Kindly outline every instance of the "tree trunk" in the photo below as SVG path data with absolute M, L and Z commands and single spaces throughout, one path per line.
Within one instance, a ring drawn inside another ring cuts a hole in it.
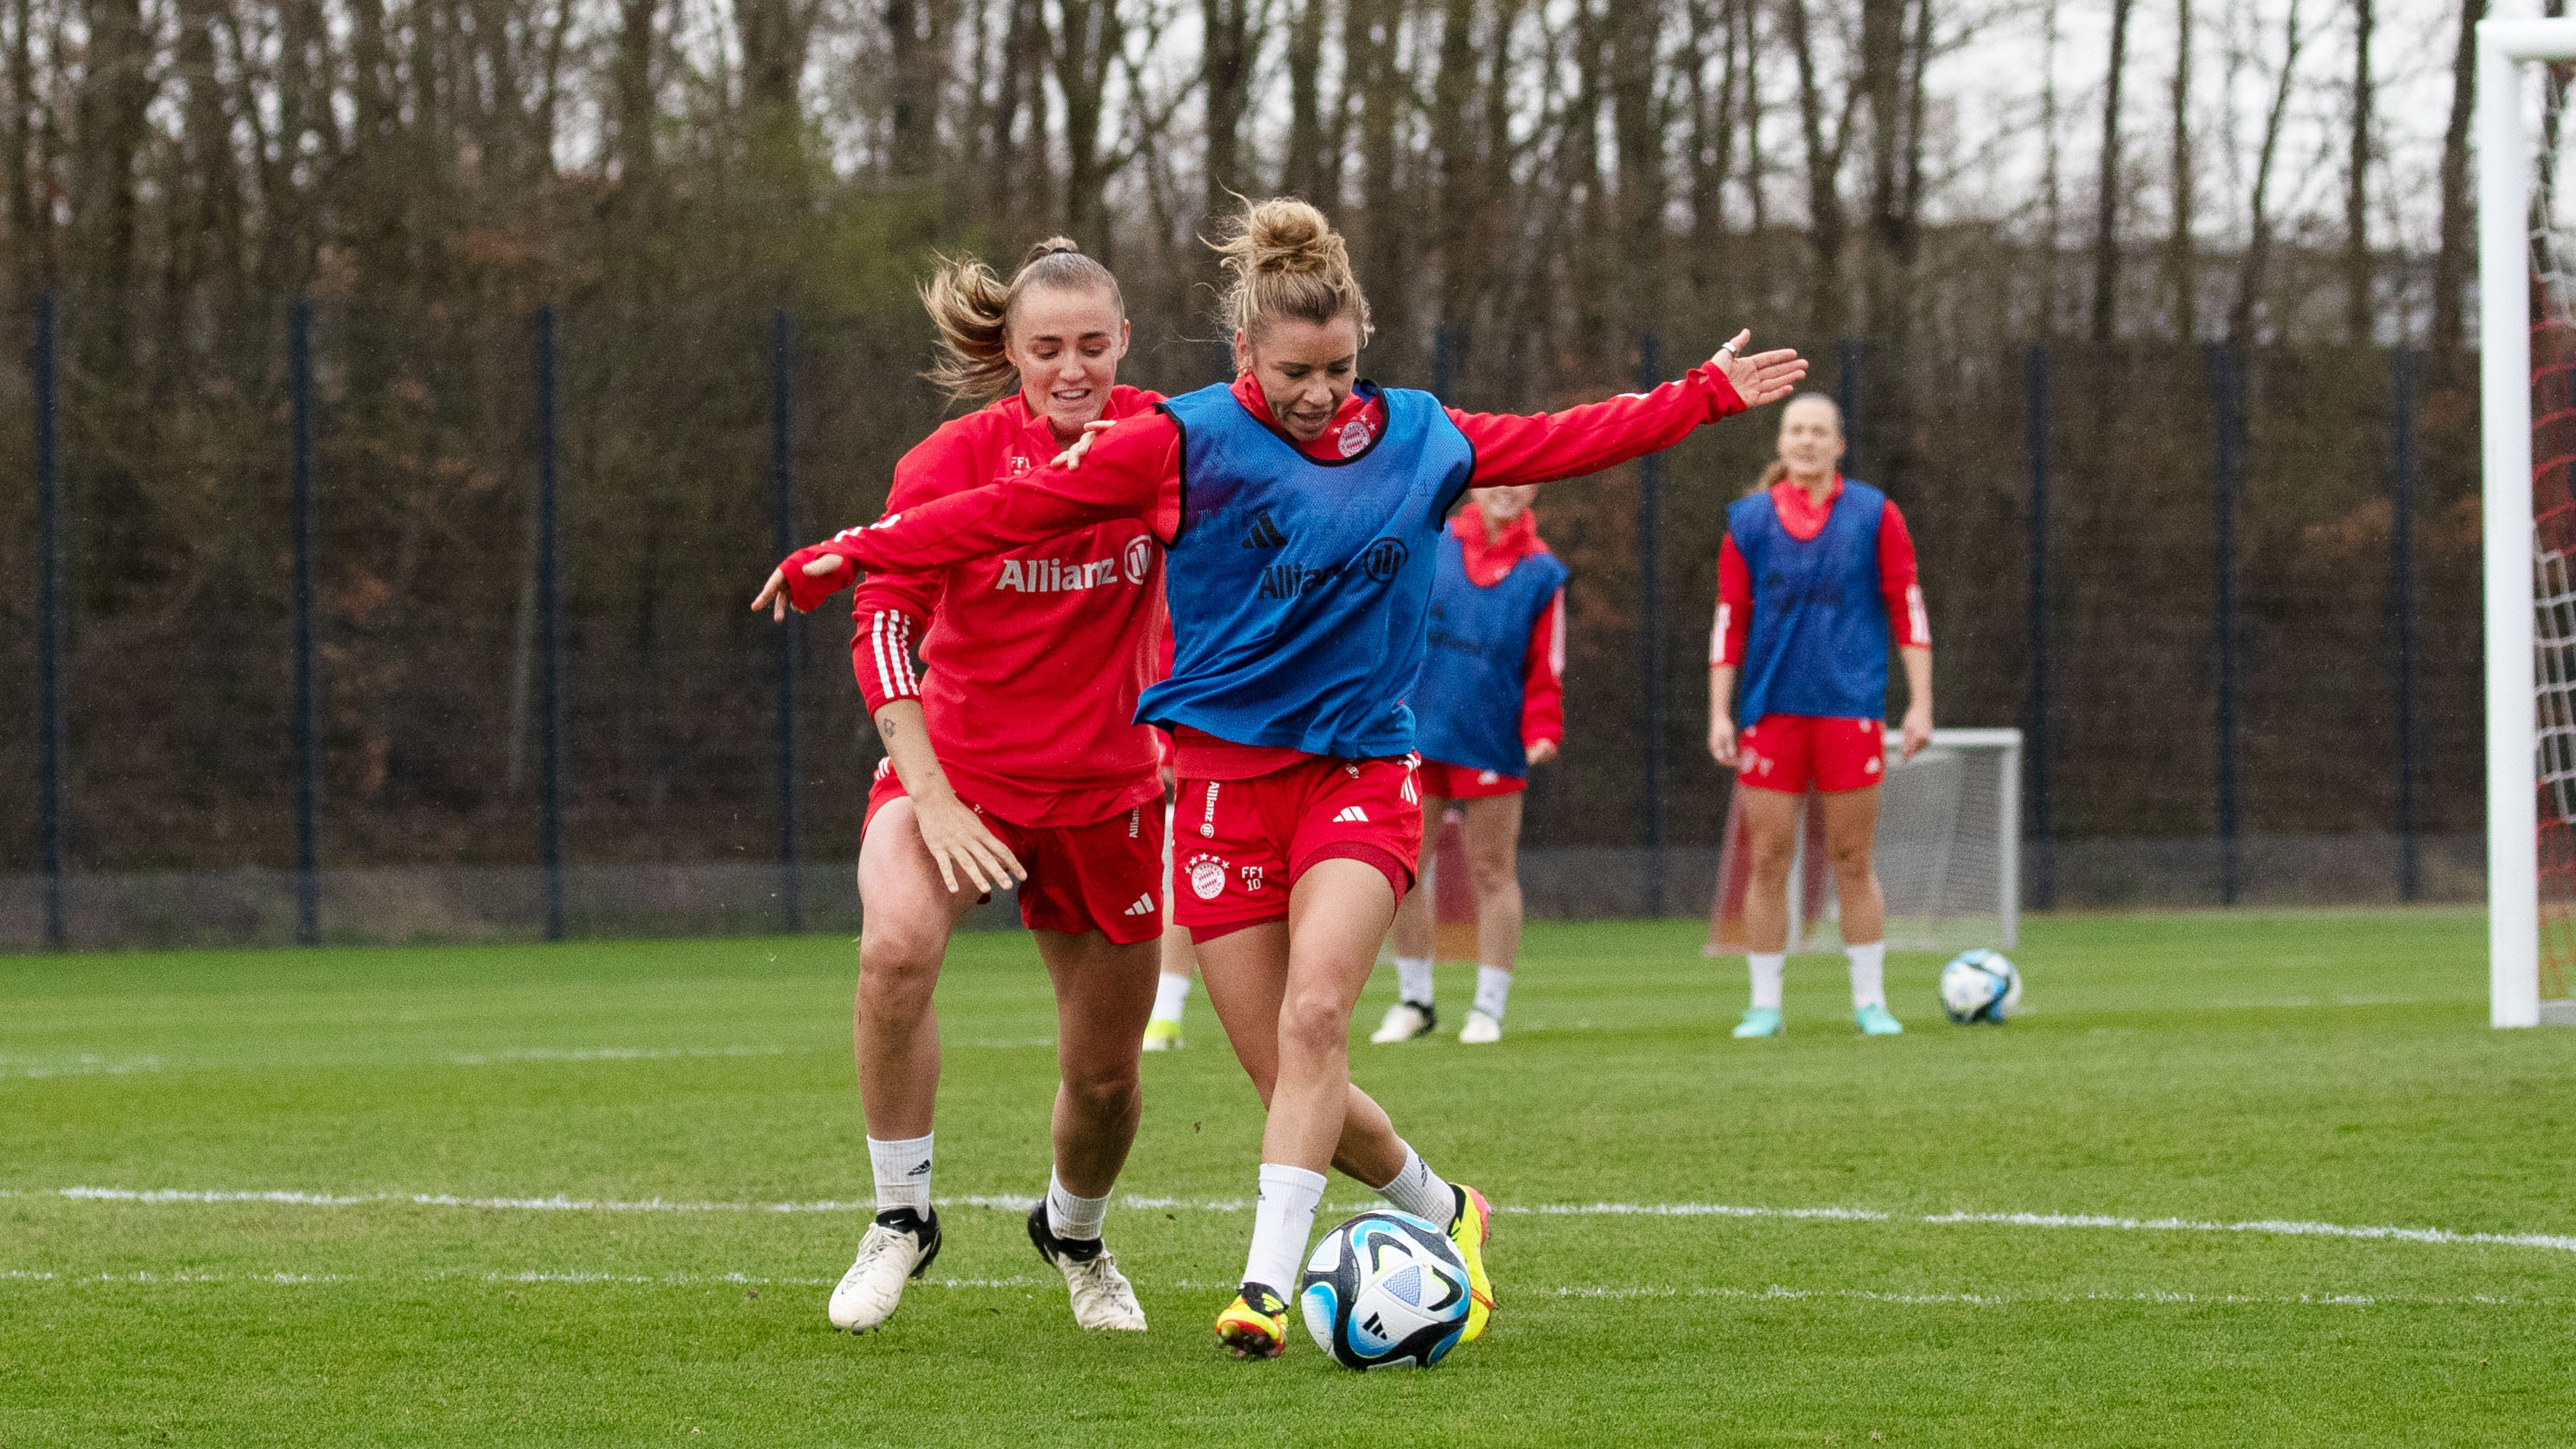
M 1249 100 L 1252 58 L 1248 48 L 1249 0 L 1201 0 L 1203 43 L 1201 70 L 1205 134 L 1203 213 L 1210 218 L 1222 216 L 1233 206 L 1231 194 L 1251 192 L 1254 184 L 1243 174 L 1242 131 Z
M 1800 117 L 1807 174 L 1808 231 L 1812 260 L 1809 331 L 1820 339 L 1838 331 L 1847 317 L 1840 283 L 1841 257 L 1849 226 L 1839 193 L 1839 174 L 1847 125 L 1829 146 L 1825 135 L 1824 104 L 1804 0 L 1785 0 L 1783 13 L 1798 73 Z
M 2249 206 L 2249 237 L 2240 275 L 2238 291 L 2229 319 L 2229 339 L 2240 347 L 2256 341 L 2254 330 L 2272 242 L 2269 188 L 2303 39 L 2299 27 L 2299 0 L 2290 0 L 2286 17 L 2284 53 L 2260 145 Z
M 1895 254 L 1901 242 L 1899 159 L 1903 136 L 1904 23 L 1907 0 L 1860 0 L 1860 90 L 1870 111 L 1868 217 L 1865 231 L 1864 330 L 1872 336 L 1894 339 L 1901 334 L 1896 315 L 1902 308 L 1900 273 Z
M 1332 181 L 1336 171 L 1336 157 L 1326 149 L 1328 129 L 1323 111 L 1320 79 L 1328 0 L 1300 0 L 1291 30 L 1287 56 L 1291 116 L 1281 187 L 1286 193 L 1304 197 L 1330 212 L 1336 204 Z
M 1657 91 L 1657 50 L 1661 19 L 1659 0 L 1607 0 L 1612 126 L 1619 171 L 1616 204 L 1616 253 L 1620 265 L 1616 322 L 1621 334 L 1612 350 L 1624 349 L 1634 333 L 1656 325 L 1666 313 L 1664 218 L 1667 188 L 1665 170 L 1665 108 Z
M 1481 154 L 1479 116 L 1475 103 L 1480 89 L 1475 36 L 1476 0 L 1443 0 L 1439 69 L 1434 84 L 1434 105 L 1428 118 L 1437 167 L 1440 204 L 1435 222 L 1441 277 L 1441 301 L 1438 320 L 1450 328 L 1454 347 L 1472 318 L 1476 300 L 1485 293 L 1489 223 L 1484 211 L 1486 158 Z M 1507 46 L 1508 35 L 1496 35 L 1493 42 Z
M 2432 347 L 2453 352 L 2463 346 L 2465 293 L 2475 263 L 2475 212 L 2470 190 L 2469 140 L 2475 100 L 2476 27 L 2485 14 L 2485 0 L 2462 0 L 2452 74 L 2454 87 L 2440 168 L 2440 212 L 2438 249 L 2433 270 Z
M 2175 335 L 2188 344 L 2197 338 L 2198 277 L 2196 247 L 2193 232 L 2196 196 L 2190 116 L 2192 25 L 2191 0 L 2176 0 L 2176 57 L 2170 91 L 2172 216 L 2167 248 L 2166 266 Z
M 2133 0 L 2113 0 L 2109 58 L 2104 101 L 2096 232 L 2094 241 L 2091 337 L 2097 343 L 2108 343 L 2116 335 L 2120 245 L 2118 230 L 2121 189 L 2121 90 L 2125 64 L 2126 34 Z
M 1413 251 L 1408 220 L 1411 208 L 1402 182 L 1399 131 L 1405 120 L 1408 79 L 1397 65 L 1397 50 L 1404 19 L 1404 0 L 1382 0 L 1377 4 L 1350 8 L 1365 11 L 1359 51 L 1346 56 L 1346 64 L 1359 81 L 1363 223 L 1358 256 L 1380 338 L 1376 344 L 1386 370 L 1400 376 L 1414 358 L 1414 290 L 1409 283 Z
M 1123 25 L 1116 0 L 1063 0 L 1061 25 L 1056 37 L 1054 71 L 1063 99 L 1068 170 L 1065 176 L 1064 215 L 1067 232 L 1087 247 L 1105 247 L 1104 190 L 1111 172 L 1103 155 L 1101 129 L 1109 73 L 1122 45 Z
M 2368 177 L 2375 98 L 2371 69 L 2371 52 L 2375 22 L 2373 0 L 2354 0 L 2355 39 L 2352 106 L 2345 213 L 2346 230 L 2344 258 L 2347 338 L 2356 345 L 2369 343 L 2375 333 L 2373 266 L 2368 235 Z

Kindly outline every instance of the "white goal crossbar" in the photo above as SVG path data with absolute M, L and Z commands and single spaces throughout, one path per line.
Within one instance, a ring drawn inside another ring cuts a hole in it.
M 2481 353 L 2486 744 L 2491 1025 L 2499 1027 L 2532 1026 L 2542 1022 L 2535 637 L 2531 302 L 2532 187 L 2521 66 L 2527 62 L 2576 61 L 2576 19 L 2485 20 L 2478 25 L 2477 110 Z

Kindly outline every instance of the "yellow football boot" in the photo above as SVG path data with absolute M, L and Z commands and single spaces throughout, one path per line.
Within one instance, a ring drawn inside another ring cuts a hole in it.
M 1217 1317 L 1216 1336 L 1227 1352 L 1240 1359 L 1269 1359 L 1281 1356 L 1287 1341 L 1287 1305 L 1275 1291 L 1258 1284 L 1246 1283 L 1238 1297 Z
M 1482 1248 L 1490 1234 L 1491 1208 L 1486 1198 L 1476 1189 L 1460 1184 L 1452 1184 L 1460 1198 L 1459 1210 L 1448 1232 L 1468 1269 L 1471 1295 L 1468 1317 L 1459 1342 L 1471 1342 L 1483 1334 L 1494 1307 L 1494 1293 L 1483 1262 Z
M 1142 1042 L 1142 1050 L 1150 1052 L 1181 1050 L 1185 1045 L 1179 1021 L 1156 1018 L 1149 1021 Z

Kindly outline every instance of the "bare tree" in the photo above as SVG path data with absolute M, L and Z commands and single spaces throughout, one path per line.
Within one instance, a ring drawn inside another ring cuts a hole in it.
M 2274 218 L 2270 211 L 2270 187 L 2300 53 L 2306 40 L 2300 25 L 2299 0 L 2290 0 L 2284 26 L 2282 55 L 2259 146 L 2249 204 L 2249 235 L 2241 266 L 2237 294 L 2229 316 L 2229 340 L 2240 345 L 2252 342 L 2273 244 Z
M 2171 156 L 2170 167 L 2171 214 L 2166 256 L 2166 267 L 2174 336 L 2189 343 L 2198 333 L 2198 258 L 2194 234 L 2196 191 L 2191 120 L 2191 67 L 2194 38 L 2191 0 L 2176 0 L 2176 53 L 2170 89 Z
M 1838 285 L 1849 222 L 1840 193 L 1840 173 L 1849 132 L 1850 105 L 1847 98 L 1830 138 L 1826 135 L 1825 101 L 1805 0 L 1783 0 L 1784 23 L 1798 73 L 1800 118 L 1807 176 L 1808 237 L 1812 258 L 1809 325 L 1812 332 L 1827 335 L 1843 324 L 1845 312 Z
M 2485 0 L 2462 0 L 2452 69 L 2453 91 L 2440 168 L 2440 212 L 2438 246 L 2433 269 L 2431 343 L 2437 350 L 2456 351 L 2464 344 L 2464 297 L 2474 261 L 2474 210 L 2470 195 L 2468 144 L 2475 97 L 2476 26 L 2485 15 Z
M 2354 51 L 2346 196 L 2344 274 L 2346 294 L 2346 327 L 2349 340 L 2356 344 L 2368 342 L 2374 334 L 2373 265 L 2368 233 L 2368 180 L 2372 143 L 2375 94 L 2371 69 L 2372 40 L 2375 27 L 2373 0 L 2354 0 Z
M 2093 259 L 2091 338 L 2097 343 L 2108 343 L 2116 335 L 2120 252 L 2119 219 L 2122 196 L 2121 155 L 2123 146 L 2121 100 L 2128 26 L 2133 0 L 2112 0 L 2112 20 L 2104 98 Z

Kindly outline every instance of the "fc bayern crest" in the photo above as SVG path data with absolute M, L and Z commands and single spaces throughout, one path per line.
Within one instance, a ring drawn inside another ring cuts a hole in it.
M 1214 900 L 1225 889 L 1227 868 L 1225 862 L 1210 855 L 1194 858 L 1189 867 L 1189 878 L 1193 891 L 1202 900 Z

